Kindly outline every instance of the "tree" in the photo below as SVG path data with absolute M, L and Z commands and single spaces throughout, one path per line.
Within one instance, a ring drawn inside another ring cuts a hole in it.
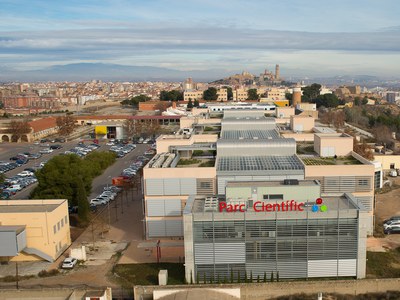
M 364 142 L 359 144 L 355 138 L 354 139 L 353 151 L 365 158 L 371 161 L 374 159 L 373 149 L 368 145 Z
M 257 92 L 257 89 L 249 89 L 247 92 L 248 95 L 247 100 L 258 100 L 259 98 L 259 96 Z
M 355 97 L 354 100 L 354 105 L 359 106 L 360 106 L 361 102 L 361 101 L 360 97 Z
M 340 110 L 342 111 L 336 111 L 333 116 L 333 125 L 334 125 L 336 129 L 342 128 L 344 126 L 345 122 L 345 115 L 344 111 Z
M 80 185 L 82 184 L 87 196 L 91 191 L 92 180 L 101 174 L 103 170 L 115 162 L 116 156 L 114 153 L 100 151 L 102 152 L 93 152 L 89 154 L 83 159 L 74 154 L 66 155 L 58 155 L 49 160 L 43 168 L 35 173 L 38 180 L 38 185 L 32 192 L 31 197 L 35 199 L 68 199 L 70 205 L 75 206 L 79 206 L 80 197 L 84 194 L 81 189 Z
M 217 93 L 217 89 L 213 87 L 211 87 L 209 88 L 203 92 L 203 99 L 207 101 L 213 101 L 217 100 L 218 96 Z
M 164 90 L 160 92 L 160 100 L 163 101 L 182 101 L 183 99 L 183 92 L 179 91 L 180 90 L 176 90 L 166 91 Z
M 78 204 L 78 215 L 81 220 L 87 222 L 88 220 L 90 208 L 89 207 L 89 203 L 87 200 L 87 195 L 82 179 L 78 177 L 76 180 L 77 180 L 77 188 L 75 192 L 75 197 Z
M 12 139 L 12 141 L 17 142 L 22 136 L 31 132 L 31 128 L 27 121 L 14 121 L 14 120 L 10 122 L 10 123 L 8 131 L 13 134 Z
M 285 98 L 291 102 L 292 100 L 292 96 L 294 96 L 290 93 L 285 93 Z
M 311 102 L 315 102 L 317 105 L 317 107 L 322 107 L 320 106 L 329 107 L 336 107 L 341 103 L 337 96 L 333 94 L 323 94 L 325 95 L 320 95 L 316 97 L 317 98 L 311 100 Z
M 231 87 L 227 86 L 224 86 L 222 87 L 227 89 L 227 97 L 228 101 L 233 100 L 233 92 Z
M 126 99 L 121 102 L 122 105 L 130 105 L 137 109 L 138 108 L 139 102 L 145 102 L 151 100 L 151 97 L 145 96 L 147 95 L 140 94 L 140 95 L 129 98 L 131 99 Z
M 195 98 L 193 105 L 195 107 L 199 107 L 200 105 L 199 106 L 199 101 L 196 99 Z
M 187 106 L 188 109 L 192 109 L 193 108 L 193 104 L 191 99 L 189 99 Z
M 311 102 L 317 98 L 320 94 L 321 85 L 316 83 L 313 83 L 311 86 L 307 86 L 302 88 L 303 93 L 302 96 L 302 102 Z
M 137 122 L 133 119 L 126 119 L 123 123 L 123 129 L 128 139 L 132 138 L 135 134 L 136 133 L 135 122 Z
M 366 97 L 364 97 L 361 103 L 363 104 L 361 105 L 366 105 L 368 102 L 368 98 Z
M 68 136 L 74 131 L 75 125 L 75 120 L 71 115 L 68 115 L 64 116 L 60 116 L 56 118 L 56 123 L 58 127 L 58 133 L 62 136 Z

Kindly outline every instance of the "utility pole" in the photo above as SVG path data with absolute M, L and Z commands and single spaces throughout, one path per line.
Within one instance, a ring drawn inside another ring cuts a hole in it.
M 18 291 L 19 287 L 19 283 L 18 268 L 18 261 L 14 262 L 16 263 L 16 288 Z

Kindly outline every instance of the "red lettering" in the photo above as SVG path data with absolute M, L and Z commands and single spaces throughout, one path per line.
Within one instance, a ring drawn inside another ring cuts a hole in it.
M 303 206 L 304 208 L 304 203 L 299 203 L 298 206 L 298 210 L 300 211 L 304 211 Z
M 272 205 L 271 204 L 267 204 L 265 207 L 265 211 L 270 212 L 272 209 Z
M 263 202 L 258 201 L 253 204 L 253 209 L 255 212 L 259 212 L 263 210 L 258 209 L 258 207 L 257 206 Z
M 219 205 L 219 212 L 221 212 L 225 209 L 226 209 L 227 206 L 226 202 L 220 202 Z
M 241 212 L 245 212 L 245 204 L 241 204 L 239 207 L 239 211 Z

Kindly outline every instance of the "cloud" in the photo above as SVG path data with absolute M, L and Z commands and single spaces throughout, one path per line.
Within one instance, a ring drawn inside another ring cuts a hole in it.
M 231 69 L 253 69 L 269 63 L 291 63 L 293 68 L 299 66 L 306 69 L 305 60 L 309 64 L 314 61 L 314 66 L 308 67 L 317 69 L 316 64 L 326 69 L 339 70 L 349 68 L 351 61 L 347 59 L 352 53 L 364 58 L 378 53 L 383 57 L 389 57 L 399 61 L 400 37 L 395 29 L 378 32 L 344 33 L 326 33 L 230 28 L 213 26 L 191 27 L 182 27 L 172 22 L 158 26 L 151 24 L 115 23 L 124 28 L 104 28 L 34 31 L 16 31 L 0 32 L 0 64 L 20 69 L 29 69 L 56 64 L 83 62 L 105 62 L 132 65 L 166 66 L 186 70 L 195 68 L 204 69 L 212 67 Z M 331 55 L 311 55 L 306 58 L 303 56 L 320 51 Z M 340 60 L 338 53 L 346 53 L 346 59 Z M 376 63 L 367 60 L 369 65 L 374 69 Z M 376 61 L 383 61 L 382 66 L 388 65 L 381 57 Z M 391 65 L 399 67 L 398 62 Z M 10 55 L 14 56 L 11 60 Z

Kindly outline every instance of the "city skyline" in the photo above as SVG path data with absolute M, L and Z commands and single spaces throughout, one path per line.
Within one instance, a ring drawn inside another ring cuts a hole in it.
M 55 66 L 82 63 L 97 63 L 168 68 L 187 72 L 188 76 L 195 76 L 195 71 L 209 71 L 211 78 L 222 73 L 230 74 L 244 70 L 257 73 L 268 67 L 271 71 L 275 64 L 280 64 L 282 76 L 325 76 L 366 74 L 380 76 L 396 76 L 400 65 L 400 25 L 395 16 L 400 9 L 400 2 L 391 0 L 377 1 L 307 1 L 307 5 L 298 1 L 275 2 L 271 1 L 230 1 L 228 5 L 211 1 L 169 1 L 159 0 L 134 3 L 125 0 L 115 1 L 105 1 L 100 5 L 94 1 L 70 1 L 63 3 L 48 1 L 2 0 L 0 40 L 0 70 L 4 72 L 20 72 L 44 69 Z

